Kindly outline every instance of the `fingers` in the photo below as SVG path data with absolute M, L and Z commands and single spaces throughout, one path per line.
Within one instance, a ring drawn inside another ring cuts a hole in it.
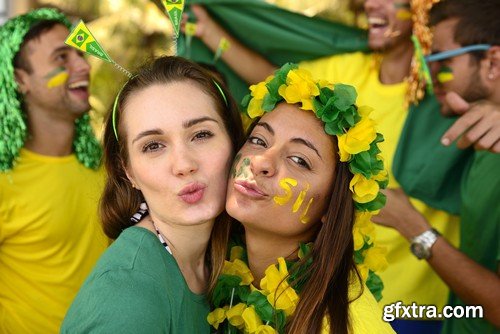
M 459 118 L 455 122 L 445 133 L 441 138 L 441 142 L 444 146 L 448 146 L 460 136 L 475 124 L 481 119 L 483 115 L 479 112 L 468 112 Z
M 458 139 L 457 144 L 457 148 L 464 149 L 472 145 L 478 145 L 479 148 L 485 145 L 484 141 L 481 141 L 484 136 L 489 132 L 492 127 L 491 121 L 487 115 L 486 115 L 478 119 L 478 121 L 474 124 Z

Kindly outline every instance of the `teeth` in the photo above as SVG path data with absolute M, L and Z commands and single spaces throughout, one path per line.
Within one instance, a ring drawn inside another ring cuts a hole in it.
M 79 82 L 74 82 L 68 85 L 69 88 L 72 89 L 80 88 L 84 88 L 88 87 L 89 83 L 89 81 L 77 81 Z
M 368 19 L 368 23 L 371 25 L 386 25 L 387 23 L 387 21 L 385 19 L 377 17 L 369 17 Z

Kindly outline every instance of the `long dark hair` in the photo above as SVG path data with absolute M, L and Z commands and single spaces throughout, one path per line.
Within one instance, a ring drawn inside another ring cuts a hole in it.
M 104 231 L 109 238 L 116 239 L 124 229 L 135 224 L 128 219 L 139 209 L 140 203 L 144 200 L 141 192 L 133 188 L 126 175 L 125 168 L 128 164 L 127 135 L 122 126 L 121 116 L 128 99 L 132 94 L 155 84 L 166 84 L 184 81 L 189 81 L 194 83 L 213 100 L 217 111 L 224 123 L 225 128 L 231 140 L 233 157 L 244 141 L 243 129 L 237 105 L 223 84 L 216 81 L 210 73 L 195 63 L 180 57 L 166 56 L 154 60 L 140 69 L 137 74 L 126 83 L 119 94 L 115 112 L 115 123 L 119 140 L 115 137 L 112 111 L 107 115 L 103 139 L 104 145 L 104 164 L 108 175 L 100 205 L 100 212 Z M 225 211 L 216 218 L 207 253 L 210 257 L 211 269 L 211 276 L 209 284 L 209 289 L 214 285 L 224 261 L 229 230 L 229 219 Z

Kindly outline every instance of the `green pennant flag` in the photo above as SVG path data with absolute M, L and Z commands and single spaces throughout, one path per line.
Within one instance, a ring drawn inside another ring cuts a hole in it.
M 166 10 L 174 29 L 175 35 L 177 38 L 179 35 L 181 19 L 182 21 L 182 15 L 184 8 L 184 0 L 162 0 L 162 3 Z
M 65 39 L 65 44 L 73 47 L 83 52 L 94 56 L 108 62 L 113 63 L 113 61 L 100 45 L 95 39 L 90 31 L 81 19 L 80 21 L 70 33 L 66 40 Z

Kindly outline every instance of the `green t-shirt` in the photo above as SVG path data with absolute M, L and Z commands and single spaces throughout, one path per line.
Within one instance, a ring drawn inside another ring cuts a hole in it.
M 209 333 L 209 325 L 206 319 L 209 310 L 209 306 L 205 296 L 194 294 L 189 289 L 174 258 L 166 250 L 154 234 L 144 228 L 132 227 L 125 230 L 103 255 L 81 289 L 66 315 L 61 328 L 61 333 L 173 333 L 178 334 L 189 333 Z
M 462 193 L 460 250 L 473 260 L 493 272 L 497 272 L 500 259 L 500 175 L 500 155 L 482 151 L 476 152 L 462 181 L 461 186 Z M 457 334 L 468 333 L 480 334 L 500 333 L 500 330 L 495 330 L 494 326 L 484 319 L 449 318 L 445 322 L 443 333 Z M 449 305 L 467 305 L 453 293 L 450 296 Z

